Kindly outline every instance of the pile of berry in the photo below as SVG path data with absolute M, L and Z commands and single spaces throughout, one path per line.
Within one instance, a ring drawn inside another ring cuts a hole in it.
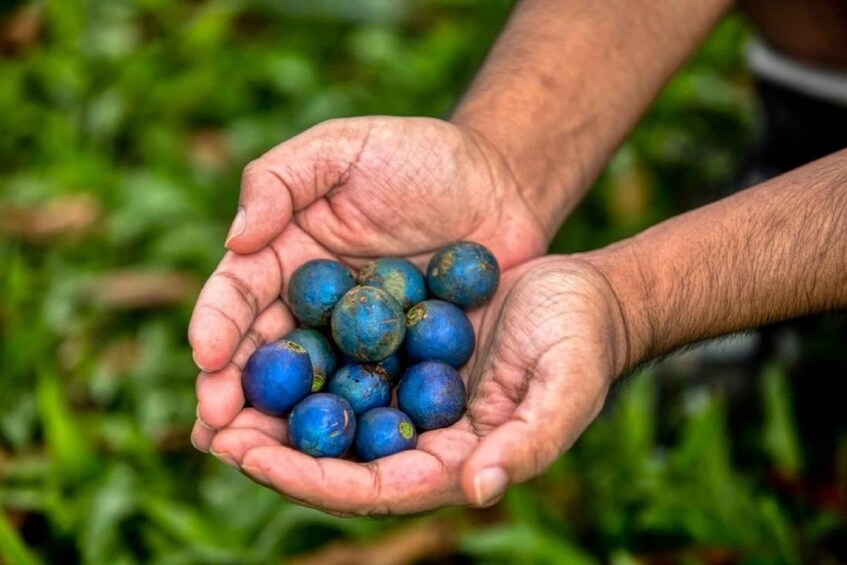
M 489 300 L 498 286 L 500 273 L 497 261 L 488 248 L 473 242 L 457 242 L 444 247 L 432 257 L 425 276 L 409 260 L 391 257 L 377 259 L 361 269 L 357 281 L 347 267 L 336 261 L 321 259 L 306 262 L 293 273 L 288 288 L 288 305 L 303 327 L 294 330 L 280 340 L 260 347 L 249 359 L 241 377 L 246 399 L 255 408 L 274 417 L 288 413 L 288 433 L 290 446 L 316 457 L 340 457 L 354 444 L 359 459 L 369 461 L 415 447 L 418 432 L 450 426 L 461 418 L 465 408 L 466 390 L 458 371 L 470 359 L 475 345 L 474 329 L 463 309 L 474 309 Z M 392 386 L 396 384 L 396 408 L 392 408 Z

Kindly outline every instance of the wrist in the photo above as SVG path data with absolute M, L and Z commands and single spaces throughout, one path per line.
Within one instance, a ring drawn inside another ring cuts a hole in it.
M 616 376 L 620 375 L 659 354 L 654 326 L 654 309 L 650 302 L 651 293 L 647 282 L 649 275 L 645 270 L 645 266 L 640 262 L 631 240 L 626 240 L 612 246 L 578 256 L 591 266 L 603 279 L 613 300 L 617 310 L 617 331 L 620 336 L 620 349 L 624 352 L 616 368 Z
M 538 220 L 550 241 L 555 234 L 564 219 L 576 206 L 594 179 L 595 174 L 586 172 L 588 168 L 580 161 L 580 155 L 588 153 L 577 150 L 579 144 L 576 136 L 570 137 L 567 143 L 553 145 L 532 137 L 537 131 L 537 126 L 523 133 L 520 126 L 502 123 L 494 114 L 488 112 L 481 114 L 472 111 L 473 103 L 470 108 L 461 107 L 449 121 L 471 138 L 489 162 L 495 162 L 509 174 L 517 195 Z

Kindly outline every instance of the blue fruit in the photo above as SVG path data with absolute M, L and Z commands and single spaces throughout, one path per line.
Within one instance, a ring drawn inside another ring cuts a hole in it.
M 462 367 L 471 357 L 475 344 L 475 336 L 473 328 L 466 314 L 455 305 L 439 300 L 427 300 L 416 305 L 408 311 L 406 317 L 407 331 L 405 343 L 405 352 L 411 361 L 439 360 L 458 368 Z
M 408 415 L 418 429 L 429 430 L 447 427 L 459 420 L 464 412 L 466 393 L 464 383 L 456 370 L 448 364 L 438 361 L 425 361 L 408 368 L 398 386 L 398 407 Z
M 345 293 L 355 286 L 355 280 L 352 273 L 345 266 L 338 262 L 325 259 L 317 259 L 306 262 L 294 271 L 289 282 L 288 293 L 288 302 L 294 316 L 304 325 L 312 327 L 323 327 L 328 325 L 334 307 Z
M 242 384 L 246 399 L 257 409 L 269 415 L 281 415 L 309 394 L 312 385 L 313 373 L 309 355 L 305 349 L 296 343 L 284 339 L 263 346 L 256 350 L 247 361 L 242 374 Z
M 405 319 L 402 309 L 395 299 L 381 289 L 364 286 L 357 286 L 346 293 L 338 303 L 332 314 L 331 325 L 333 339 L 343 352 L 360 362 L 375 362 L 383 360 L 396 351 L 402 342 L 405 334 Z
M 357 453 L 362 460 L 369 461 L 406 450 L 412 449 L 416 446 L 417 436 L 414 426 L 410 418 L 403 412 L 394 408 L 384 407 L 370 410 L 360 417 L 357 425 L 356 442 Z
M 356 426 L 355 416 L 348 402 L 338 395 L 326 393 L 318 393 L 308 396 L 294 407 L 288 419 L 288 436 L 291 447 L 314 457 L 338 457 L 345 453 L 352 443 L 355 436 Z
M 303 347 L 309 355 L 312 364 L 313 376 L 311 391 L 316 392 L 322 389 L 329 376 L 333 374 L 337 367 L 337 360 L 336 355 L 329 341 L 320 331 L 306 328 L 298 328 L 288 333 L 284 338 Z
M 426 299 L 427 295 L 425 278 L 419 269 L 411 262 L 406 259 L 394 257 L 383 257 L 369 263 L 362 268 L 358 278 L 359 284 L 379 288 L 387 292 L 398 301 L 402 308 L 406 310 L 415 304 Z
M 389 382 L 392 384 L 396 384 L 402 375 L 404 368 L 403 358 L 398 350 L 385 359 L 374 364 L 384 370 L 388 377 Z M 347 355 L 343 355 L 342 363 L 347 364 L 359 364 L 359 361 L 352 357 Z
M 376 365 L 364 365 L 354 364 L 345 366 L 338 370 L 329 382 L 327 391 L 345 398 L 350 404 L 356 416 L 374 408 L 388 406 L 391 400 L 391 387 L 388 376 L 382 368 Z
M 450 244 L 440 250 L 431 258 L 427 271 L 427 284 L 432 294 L 438 298 L 448 301 L 466 310 L 480 306 L 491 298 L 495 292 L 499 283 L 500 271 L 496 258 L 486 247 L 474 242 L 463 241 Z

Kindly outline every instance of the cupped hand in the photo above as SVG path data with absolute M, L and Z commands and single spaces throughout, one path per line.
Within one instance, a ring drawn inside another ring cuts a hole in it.
M 550 256 L 504 272 L 500 288 L 491 302 L 470 314 L 479 338 L 476 352 L 462 372 L 468 387 L 467 414 L 452 427 L 421 433 L 417 448 L 364 464 L 344 459 L 314 458 L 287 447 L 285 420 L 265 416 L 247 407 L 228 427 L 218 432 L 211 442 L 211 451 L 259 482 L 300 503 L 341 515 L 407 514 L 455 504 L 489 505 L 499 499 L 509 485 L 522 482 L 542 472 L 575 441 L 602 408 L 612 380 L 628 363 L 628 342 L 617 297 L 604 276 L 589 262 L 581 258 Z
M 188 333 L 195 361 L 202 371 L 197 381 L 198 419 L 192 439 L 201 450 L 207 448 L 215 430 L 230 424 L 245 404 L 239 377 L 244 361 L 258 345 L 293 328 L 293 319 L 281 298 L 291 273 L 306 260 L 321 257 L 335 258 L 355 268 L 376 257 L 392 255 L 410 258 L 423 268 L 432 252 L 453 240 L 470 239 L 489 246 L 505 270 L 544 253 L 554 228 L 543 223 L 523 194 L 503 156 L 477 132 L 439 120 L 422 118 L 370 117 L 327 121 L 281 144 L 246 167 L 243 175 L 240 204 L 226 244 L 229 251 L 206 284 L 197 302 Z

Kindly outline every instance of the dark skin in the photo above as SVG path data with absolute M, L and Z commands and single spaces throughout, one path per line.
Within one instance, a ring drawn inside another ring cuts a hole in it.
M 226 244 L 229 250 L 199 296 L 188 334 L 200 372 L 198 380 L 198 420 L 191 438 L 194 444 L 293 500 L 338 514 L 405 514 L 456 504 L 488 505 L 498 500 L 509 486 L 540 474 L 573 443 L 601 410 L 611 383 L 626 369 L 684 343 L 805 313 L 847 307 L 846 153 L 841 153 L 762 186 L 672 220 L 613 247 L 583 255 L 541 257 L 559 225 L 584 194 L 651 101 L 731 6 L 730 0 L 607 0 L 522 0 L 451 120 L 373 117 L 329 121 L 283 143 L 250 164 L 244 173 L 239 211 Z M 285 422 L 244 407 L 240 368 L 255 348 L 295 327 L 284 297 L 291 272 L 309 258 L 331 257 L 356 268 L 375 256 L 404 255 L 422 267 L 436 249 L 455 239 L 474 239 L 492 248 L 504 270 L 500 288 L 490 303 L 470 313 L 477 335 L 477 349 L 462 373 L 469 392 L 467 414 L 453 427 L 421 434 L 417 449 L 365 465 L 342 459 L 314 459 L 286 447 Z

